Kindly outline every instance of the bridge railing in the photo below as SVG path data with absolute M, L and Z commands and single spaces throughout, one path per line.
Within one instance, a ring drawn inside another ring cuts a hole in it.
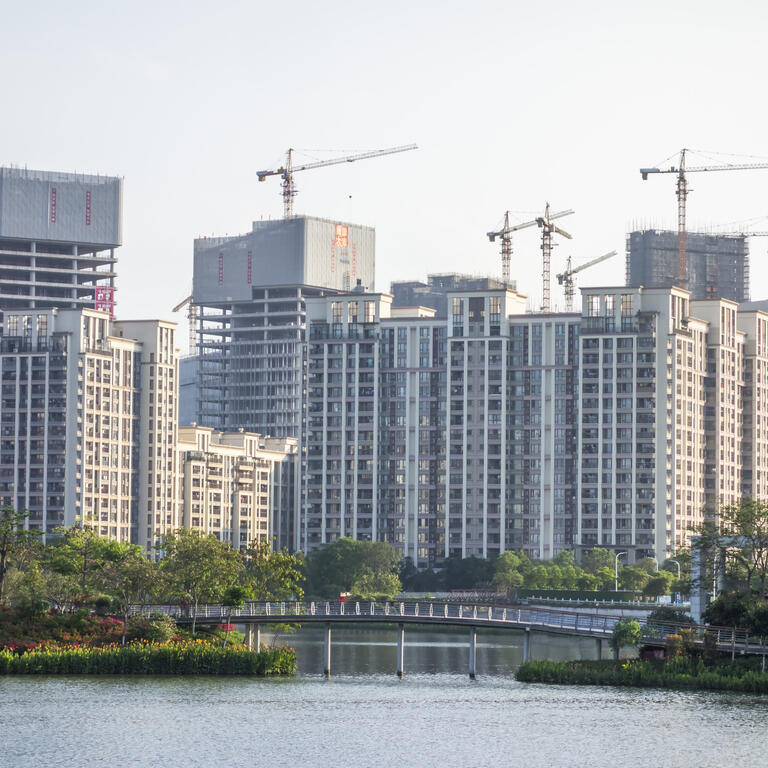
M 318 601 L 308 602 L 286 601 L 282 602 L 249 602 L 241 609 L 232 609 L 216 604 L 199 605 L 196 613 L 197 619 L 203 621 L 274 617 L 277 622 L 305 617 L 322 618 L 383 618 L 390 621 L 399 617 L 411 619 L 423 619 L 425 624 L 432 620 L 438 622 L 447 620 L 465 622 L 469 624 L 488 623 L 514 626 L 529 625 L 544 628 L 567 630 L 588 634 L 610 634 L 619 617 L 541 610 L 531 607 L 519 607 L 442 602 L 396 601 L 380 603 L 374 602 L 352 602 Z M 170 605 L 148 605 L 131 613 L 164 613 L 182 621 L 192 618 L 192 606 Z
M 487 623 L 492 626 L 527 627 L 597 637 L 610 637 L 617 623 L 623 617 L 567 611 L 554 611 L 533 606 L 510 606 L 469 604 L 449 602 L 395 601 L 388 602 L 283 601 L 279 602 L 249 602 L 239 609 L 233 609 L 217 604 L 206 604 L 198 607 L 196 620 L 206 622 L 257 618 L 262 620 L 274 617 L 276 623 L 300 622 L 303 617 L 356 620 L 381 618 L 389 622 L 400 618 L 429 623 L 443 623 L 447 620 L 472 625 Z M 643 641 L 664 641 L 671 635 L 687 630 L 692 632 L 694 640 L 701 642 L 708 633 L 720 648 L 729 647 L 735 650 L 762 647 L 745 629 L 638 620 L 641 626 Z M 164 613 L 182 621 L 192 620 L 192 607 L 185 605 L 166 605 L 145 606 L 131 612 L 135 614 Z

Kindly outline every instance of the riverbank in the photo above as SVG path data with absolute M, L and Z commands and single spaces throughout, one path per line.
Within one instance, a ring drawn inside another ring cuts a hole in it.
M 536 661 L 525 663 L 517 670 L 516 677 L 519 682 L 567 685 L 623 686 L 685 690 L 729 691 L 768 694 L 768 674 L 741 664 L 722 663 L 708 667 L 699 659 L 686 659 L 667 661 L 629 659 L 618 661 L 570 661 L 566 662 Z
M 264 648 L 256 652 L 245 648 L 224 648 L 197 640 L 186 642 L 154 643 L 138 643 L 100 647 L 54 646 L 37 648 L 20 654 L 9 650 L 0 650 L 0 675 L 48 675 L 52 674 L 81 675 L 244 675 L 248 676 L 293 675 L 297 669 L 294 649 L 285 647 Z

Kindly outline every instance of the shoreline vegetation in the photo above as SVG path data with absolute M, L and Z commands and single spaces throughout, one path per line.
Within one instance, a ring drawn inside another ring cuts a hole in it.
M 657 660 L 626 659 L 618 661 L 571 661 L 567 662 L 533 661 L 523 664 L 516 673 L 516 679 L 521 682 L 566 685 L 617 686 L 684 690 L 705 690 L 768 694 L 768 674 L 743 663 L 719 663 L 713 666 L 705 664 L 703 660 L 683 657 L 665 661 Z
M 0 675 L 58 674 L 75 675 L 293 675 L 296 670 L 295 649 L 283 646 L 270 648 L 262 646 L 258 651 L 240 647 L 219 647 L 200 639 L 160 643 L 136 642 L 123 645 L 95 646 L 43 646 L 20 653 L 5 649 L 0 650 Z

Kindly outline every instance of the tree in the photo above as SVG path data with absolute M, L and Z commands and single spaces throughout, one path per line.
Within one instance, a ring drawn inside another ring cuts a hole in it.
M 598 586 L 598 580 L 596 576 L 592 574 L 583 572 L 578 578 L 578 588 L 584 590 L 595 590 Z
M 440 589 L 442 583 L 440 575 L 431 568 L 421 571 L 416 568 L 411 557 L 406 557 L 401 561 L 399 576 L 403 589 L 428 592 Z
M 653 578 L 649 579 L 643 590 L 643 595 L 651 597 L 657 597 L 669 594 L 674 577 L 669 571 L 660 571 Z
M 537 562 L 524 576 L 524 583 L 525 587 L 535 589 L 545 589 L 549 584 L 549 578 L 548 569 L 543 565 Z
M 161 572 L 166 576 L 166 589 L 175 599 L 189 601 L 192 612 L 192 635 L 196 633 L 197 608 L 201 602 L 220 602 L 226 589 L 244 577 L 243 565 L 239 555 L 226 543 L 221 542 L 214 535 L 206 535 L 199 531 L 191 529 L 180 529 L 163 537 L 160 547 L 166 554 L 161 563 Z
M 523 577 L 519 570 L 522 563 L 521 558 L 513 551 L 507 550 L 496 558 L 494 562 L 494 572 L 492 583 L 497 589 L 502 589 L 507 591 L 523 585 Z
M 722 567 L 728 568 L 733 573 L 741 573 L 744 581 L 743 587 L 748 593 L 753 590 L 756 582 L 760 598 L 766 598 L 768 590 L 768 502 L 745 500 L 738 504 L 721 506 L 714 518 L 706 521 L 695 530 L 699 537 L 695 545 L 705 556 L 712 576 L 722 575 Z M 731 539 L 726 544 L 723 539 Z
M 645 557 L 638 560 L 635 565 L 646 573 L 650 576 L 652 576 L 659 570 L 657 566 L 657 562 L 654 558 L 650 557 Z
M 45 571 L 43 584 L 44 596 L 54 608 L 57 612 L 61 613 L 73 607 L 81 596 L 80 585 L 76 576 L 69 574 L 64 574 L 52 571 Z
M 100 578 L 104 591 L 115 599 L 119 610 L 123 617 L 123 626 L 122 643 L 125 644 L 129 616 L 132 608 L 146 604 L 149 598 L 159 587 L 159 573 L 157 565 L 143 556 L 139 547 L 122 543 L 120 547 L 122 555 L 117 558 L 107 561 L 102 568 Z
M 579 580 L 582 575 L 585 575 L 581 568 L 571 565 L 561 567 L 562 577 L 563 578 L 562 585 L 564 589 L 577 589 L 579 586 Z
M 621 569 L 619 573 L 619 582 L 624 589 L 633 590 L 643 589 L 649 580 L 649 573 L 644 569 L 637 566 L 626 566 Z
M 600 566 L 594 574 L 597 580 L 600 589 L 612 589 L 615 585 L 615 574 L 614 565 L 609 566 Z
M 613 573 L 615 557 L 614 553 L 610 550 L 602 548 L 595 548 L 584 553 L 582 557 L 581 567 L 587 572 L 592 574 L 596 574 L 600 568 L 609 568 Z
M 0 511 L 0 604 L 4 598 L 5 579 L 12 560 L 30 541 L 38 532 L 24 530 L 24 523 L 26 514 L 9 506 L 4 506 Z
M 367 569 L 376 575 L 387 573 L 397 575 L 400 564 L 400 555 L 395 548 L 384 542 L 355 541 L 347 537 L 343 537 L 317 550 L 307 560 L 308 590 L 314 595 L 322 597 L 336 597 L 342 592 L 350 592 L 355 581 L 361 577 Z
M 398 576 L 390 572 L 382 572 L 376 573 L 365 567 L 352 584 L 350 588 L 352 595 L 364 600 L 392 600 L 402 589 L 402 585 Z
M 704 613 L 704 619 L 707 623 L 715 626 L 736 627 L 744 627 L 749 621 L 749 617 L 756 605 L 756 599 L 740 590 L 729 593 L 721 593 L 716 599 L 709 603 Z
M 253 592 L 251 588 L 237 584 L 232 584 L 226 589 L 222 598 L 222 604 L 228 608 L 228 614 L 224 639 L 222 648 L 226 646 L 231 625 L 232 610 L 236 608 L 239 609 L 243 607 L 246 601 L 253 597 Z
M 61 540 L 53 545 L 48 551 L 50 570 L 65 575 L 75 576 L 80 584 L 81 599 L 85 599 L 89 588 L 95 587 L 94 579 L 108 560 L 120 559 L 123 553 L 122 544 L 101 538 L 95 529 L 88 527 L 59 528 Z
M 304 562 L 302 555 L 291 555 L 285 550 L 273 551 L 269 541 L 263 539 L 251 541 L 245 553 L 245 568 L 252 592 L 256 599 L 263 601 L 282 601 L 290 598 L 301 599 L 304 594 L 301 584 L 306 580 L 303 572 Z
M 576 566 L 575 558 L 573 550 L 562 550 L 553 558 L 552 562 L 563 568 Z
M 621 619 L 615 624 L 610 642 L 614 652 L 614 658 L 618 661 L 619 652 L 622 647 L 637 645 L 640 641 L 642 634 L 640 624 L 634 619 Z

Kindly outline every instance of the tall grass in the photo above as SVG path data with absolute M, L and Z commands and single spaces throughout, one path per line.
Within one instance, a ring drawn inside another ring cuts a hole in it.
M 166 675 L 290 675 L 296 671 L 296 659 L 294 650 L 286 647 L 270 648 L 254 651 L 241 648 L 222 648 L 198 640 L 187 642 L 152 643 L 141 642 L 124 645 L 112 645 L 104 647 L 67 647 L 53 646 L 43 647 L 20 654 L 7 650 L 0 650 L 0 674 L 65 674 Z

